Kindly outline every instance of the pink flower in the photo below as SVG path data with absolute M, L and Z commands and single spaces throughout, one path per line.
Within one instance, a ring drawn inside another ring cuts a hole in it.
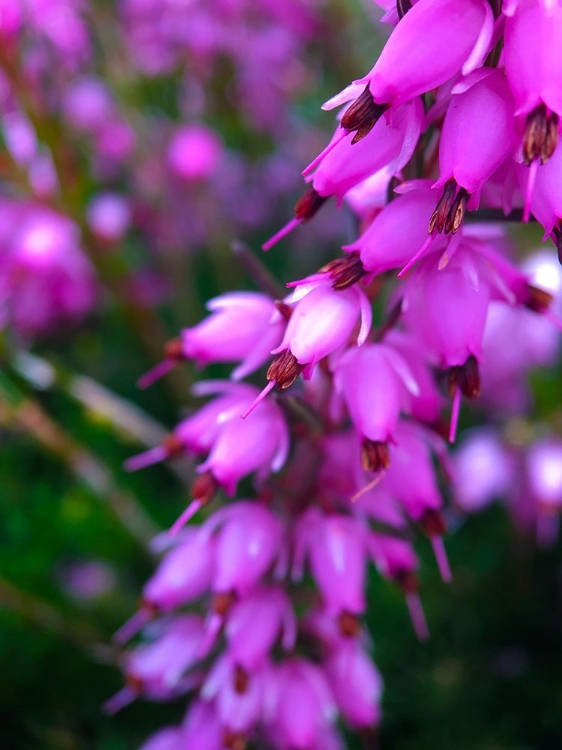
M 364 292 L 355 286 L 347 289 L 335 291 L 325 283 L 298 286 L 291 300 L 296 303 L 281 344 L 271 352 L 278 353 L 288 349 L 300 365 L 307 365 L 306 373 L 310 374 L 316 363 L 347 344 L 361 317 L 361 326 L 357 339 L 358 346 L 363 344 L 369 332 L 372 314 L 369 302 Z
M 188 182 L 205 179 L 211 176 L 216 172 L 221 156 L 222 145 L 218 137 L 212 130 L 197 125 L 181 127 L 174 133 L 169 145 L 167 153 L 167 160 L 170 168 L 177 177 Z
M 493 18 L 490 6 L 480 0 L 419 0 L 395 28 L 370 73 L 355 83 L 368 83 L 372 97 L 377 104 L 399 104 L 441 85 L 462 71 L 465 75 L 480 65 L 488 51 L 493 27 Z M 423 45 L 418 41 L 423 38 Z
M 320 750 L 319 740 L 323 731 L 335 718 L 335 706 L 325 677 L 320 668 L 306 660 L 294 658 L 281 663 L 275 673 L 269 699 L 269 709 L 270 721 L 281 750 L 307 750 L 311 748 Z
M 345 194 L 352 188 L 385 166 L 392 173 L 398 173 L 411 158 L 421 133 L 423 114 L 423 108 L 420 100 L 416 99 L 392 110 L 379 120 L 367 137 L 357 144 L 352 144 L 352 138 L 341 126 L 337 129 L 331 142 L 325 150 L 326 155 L 319 157 L 302 173 L 306 175 L 314 169 L 312 175 L 308 178 L 320 196 L 335 196 L 340 204 Z
M 427 241 L 429 220 L 435 207 L 435 193 L 426 185 L 422 185 L 416 189 L 412 189 L 397 197 L 385 206 L 363 233 L 356 241 L 343 247 L 348 252 L 359 251 L 361 260 L 365 270 L 375 275 L 386 271 L 404 266 Z
M 207 304 L 207 308 L 212 314 L 193 328 L 184 329 L 179 340 L 169 342 L 166 360 L 142 377 L 139 383 L 141 387 L 146 387 L 165 374 L 178 362 L 186 360 L 194 360 L 199 367 L 218 362 L 241 362 L 233 372 L 233 378 L 237 380 L 245 377 L 266 362 L 273 348 L 280 342 L 286 322 L 271 298 L 263 294 L 254 292 L 231 292 L 210 300 Z
M 202 528 L 203 533 L 213 533 L 219 527 L 216 536 L 215 562 L 212 581 L 212 588 L 218 592 L 235 592 L 246 595 L 272 565 L 280 551 L 282 539 L 282 528 L 278 517 L 257 502 L 237 501 L 235 504 L 217 512 L 206 521 Z
M 388 443 L 393 441 L 399 415 L 405 403 L 405 389 L 416 396 L 419 392 L 418 387 L 405 361 L 399 353 L 390 347 L 382 344 L 370 344 L 360 348 L 350 349 L 344 356 L 338 366 L 335 375 L 335 387 L 342 392 L 351 419 L 362 440 L 362 462 L 365 469 L 376 471 L 388 465 Z
M 296 620 L 290 600 L 281 587 L 262 587 L 255 590 L 247 597 L 234 604 L 228 615 L 225 630 L 229 653 L 233 663 L 252 673 L 264 664 L 274 644 L 282 634 L 282 645 L 287 650 L 294 646 L 296 635 Z
M 325 669 L 338 707 L 346 721 L 353 727 L 358 728 L 376 727 L 380 720 L 380 704 L 383 685 L 382 678 L 372 661 L 355 640 L 347 642 L 333 652 L 327 661 Z
M 558 53 L 559 42 L 562 35 L 562 8 L 556 3 L 544 3 L 537 0 L 522 4 L 512 16 L 506 19 L 505 30 L 505 64 L 506 72 L 516 105 L 516 114 L 524 116 L 544 104 L 552 112 L 562 115 L 562 94 L 559 83 L 562 77 L 562 62 Z
M 439 149 L 440 177 L 434 186 L 441 186 L 452 179 L 469 194 L 468 208 L 477 208 L 483 185 L 515 147 L 515 134 L 513 124 L 513 101 L 504 73 L 495 69 L 478 80 L 466 90 L 453 96 L 443 123 Z

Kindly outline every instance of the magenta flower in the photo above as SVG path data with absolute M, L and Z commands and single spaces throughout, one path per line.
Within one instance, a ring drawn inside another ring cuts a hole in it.
M 428 184 L 423 184 L 400 195 L 385 206 L 356 241 L 343 247 L 348 252 L 358 251 L 365 270 L 375 275 L 386 271 L 404 266 L 428 242 L 428 225 L 435 206 L 435 193 L 430 189 Z
M 279 353 L 288 349 L 300 365 L 307 365 L 306 373 L 310 374 L 316 363 L 347 344 L 361 317 L 361 327 L 356 340 L 359 346 L 364 342 L 369 332 L 371 323 L 371 307 L 365 295 L 357 286 L 335 292 L 327 283 L 298 286 L 291 300 L 296 303 L 282 341 L 272 353 Z
M 380 720 L 380 703 L 383 685 L 382 679 L 378 671 L 369 657 L 355 640 L 351 640 L 336 649 L 328 659 L 326 665 L 326 672 L 338 707 L 346 721 L 354 728 L 370 728 L 376 726 Z
M 346 613 L 353 615 L 361 614 L 365 609 L 364 590 L 366 555 L 362 540 L 363 532 L 360 524 L 351 517 L 335 515 L 331 516 L 316 516 L 312 514 L 301 528 L 297 544 L 306 550 L 312 574 L 322 595 L 324 606 L 328 615 L 336 616 Z
M 141 378 L 139 382 L 141 387 L 146 387 L 171 369 L 175 363 L 193 359 L 200 368 L 212 362 L 241 362 L 233 373 L 234 380 L 245 377 L 266 362 L 272 350 L 279 342 L 283 334 L 285 321 L 272 299 L 263 294 L 252 292 L 235 292 L 225 294 L 209 301 L 206 306 L 211 312 L 210 316 L 193 328 L 183 330 L 180 339 L 169 344 L 166 360 Z
M 465 75 L 480 65 L 488 51 L 493 27 L 493 18 L 490 6 L 480 0 L 464 0 L 460 3 L 449 0 L 419 0 L 404 17 L 394 30 L 369 74 L 355 83 L 368 84 L 370 93 L 375 103 L 381 105 L 400 104 L 441 85 L 461 72 Z M 424 43 L 420 45 L 418 39 L 423 39 Z
M 183 615 L 175 618 L 166 628 L 163 633 L 152 642 L 139 646 L 135 649 L 126 653 L 123 658 L 123 667 L 127 677 L 127 686 L 105 704 L 105 709 L 111 713 L 116 712 L 140 695 L 146 696 L 156 700 L 164 700 L 181 694 L 191 689 L 200 682 L 200 676 L 185 674 L 196 664 L 203 635 L 203 620 L 195 615 Z
M 331 142 L 325 150 L 303 173 L 305 175 L 312 173 L 309 178 L 314 188 L 320 196 L 336 196 L 339 205 L 346 193 L 352 188 L 380 169 L 386 168 L 393 173 L 398 173 L 410 159 L 416 147 L 422 129 L 423 109 L 420 100 L 414 100 L 388 112 L 385 117 L 380 119 L 363 142 L 354 145 L 346 130 L 340 127 L 336 131 Z
M 320 743 L 323 733 L 335 718 L 336 712 L 335 704 L 330 692 L 327 680 L 319 667 L 303 659 L 294 658 L 281 663 L 274 675 L 268 699 L 269 721 L 280 748 L 287 750 L 291 748 L 318 750 L 326 745 Z
M 335 387 L 342 392 L 351 419 L 362 440 L 362 463 L 365 470 L 377 471 L 389 465 L 388 443 L 394 441 L 394 435 L 399 415 L 405 403 L 405 390 L 417 396 L 419 390 L 406 362 L 399 353 L 390 347 L 380 344 L 370 344 L 358 349 L 351 349 L 345 354 L 337 368 L 335 375 Z
M 479 79 L 466 90 L 453 96 L 445 117 L 441 134 L 439 153 L 440 176 L 435 186 L 442 186 L 451 180 L 463 191 L 469 209 L 477 209 L 482 188 L 484 184 L 512 151 L 515 145 L 515 133 L 513 123 L 514 109 L 512 96 L 504 74 L 496 69 L 483 76 L 478 72 Z
M 247 597 L 235 603 L 229 612 L 225 628 L 225 634 L 228 644 L 228 650 L 232 662 L 251 674 L 265 664 L 272 647 L 280 637 L 284 649 L 289 650 L 294 647 L 296 636 L 296 618 L 290 601 L 281 587 L 262 587 L 255 590 Z
M 167 160 L 171 171 L 178 177 L 187 182 L 205 179 L 214 174 L 220 160 L 222 147 L 218 136 L 210 129 L 199 126 L 188 126 L 179 129 L 174 133 L 169 145 L 167 153 Z
M 0 324 L 13 326 L 16 332 L 26 340 L 48 332 L 61 325 L 77 321 L 84 317 L 93 306 L 96 294 L 96 282 L 93 268 L 82 252 L 78 227 L 67 218 L 43 208 L 29 206 L 22 209 L 19 223 L 11 228 L 0 264 Z

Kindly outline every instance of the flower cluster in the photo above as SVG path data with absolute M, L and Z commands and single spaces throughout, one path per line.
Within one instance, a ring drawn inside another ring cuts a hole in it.
M 280 7 L 268 0 L 214 0 L 209 3 L 131 0 L 117 3 L 115 12 L 87 0 L 0 0 L 0 136 L 8 157 L 0 166 L 1 181 L 25 195 L 25 214 L 37 213 L 36 222 L 45 221 L 45 205 L 68 217 L 82 234 L 82 245 L 103 276 L 116 273 L 107 252 L 122 249 L 126 237 L 134 237 L 145 251 L 145 269 L 127 260 L 123 265 L 128 277 L 121 285 L 137 305 L 141 296 L 162 302 L 162 288 L 176 283 L 162 271 L 183 255 L 271 221 L 275 204 L 300 163 L 294 149 L 303 129 L 294 114 L 294 102 L 313 86 L 308 57 L 311 40 L 325 35 L 329 24 L 321 18 L 322 3 L 291 0 Z M 166 83 L 170 101 L 131 106 L 140 89 L 153 86 L 153 79 Z M 81 317 L 57 303 L 58 311 L 47 310 L 36 333 L 49 333 L 60 323 Z M 30 305 L 30 294 L 16 286 L 14 307 Z M 78 283 L 71 293 L 80 298 L 85 312 L 93 305 Z M 254 141 L 267 144 L 249 157 L 240 144 Z M 225 136 L 223 123 L 240 116 L 240 122 Z M 13 320 L 14 328 L 26 341 L 29 329 Z M 57 245 L 57 252 L 65 252 L 66 239 Z M 53 287 L 50 276 L 41 286 Z M 151 283 L 147 294 L 146 277 Z
M 361 620 L 366 608 L 365 579 L 368 564 L 403 590 L 415 631 L 421 640 L 429 635 L 419 596 L 418 559 L 413 545 L 419 531 L 430 540 L 443 580 L 452 579 L 443 541 L 447 528 L 444 497 L 452 491 L 458 508 L 476 508 L 511 487 L 518 493 L 517 512 L 524 516 L 531 502 L 542 539 L 551 534 L 552 519 L 562 506 L 561 447 L 555 437 L 507 448 L 496 433 L 475 434 L 452 460 L 446 443 L 455 441 L 462 400 L 480 401 L 508 420 L 526 406 L 528 369 L 555 361 L 559 346 L 560 272 L 542 257 L 523 267 L 504 224 L 487 218 L 535 218 L 560 249 L 559 181 L 562 155 L 557 143 L 561 108 L 558 46 L 562 39 L 562 6 L 537 0 L 491 3 L 486 0 L 384 2 L 392 32 L 372 70 L 327 103 L 326 108 L 344 105 L 332 141 L 302 173 L 309 186 L 296 205 L 294 218 L 263 247 L 267 249 L 314 215 L 332 195 L 358 216 L 358 238 L 342 248 L 345 253 L 306 278 L 288 283 L 290 294 L 279 300 L 260 292 L 226 294 L 209 302 L 210 316 L 168 345 L 164 361 L 140 381 L 144 387 L 181 362 L 237 364 L 229 381 L 204 381 L 194 388 L 195 395 L 213 398 L 179 424 L 163 444 L 128 462 L 130 471 L 184 453 L 200 460 L 189 506 L 170 530 L 161 564 L 146 586 L 139 611 L 115 636 L 122 645 L 142 629 L 148 640 L 122 653 L 127 686 L 107 704 L 114 711 L 136 697 L 162 699 L 196 691 L 182 726 L 166 728 L 144 744 L 145 750 L 240 748 L 256 741 L 281 750 L 342 749 L 340 721 L 355 730 L 374 731 L 380 719 L 381 679 L 370 657 L 371 646 Z M 225 502 L 198 526 L 183 527 L 199 511 L 235 494 L 240 482 L 253 487 L 253 498 Z M 264 389 L 240 382 L 267 363 Z

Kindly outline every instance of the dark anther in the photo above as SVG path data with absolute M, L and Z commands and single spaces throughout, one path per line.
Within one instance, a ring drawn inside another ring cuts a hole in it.
M 338 624 L 340 632 L 344 637 L 352 638 L 357 636 L 360 631 L 360 621 L 357 616 L 347 611 L 342 611 L 338 619 Z
M 236 665 L 234 672 L 234 688 L 237 693 L 241 694 L 245 694 L 248 689 L 250 680 L 250 676 L 246 670 L 242 667 L 240 665 Z
M 380 441 L 373 441 L 365 437 L 361 445 L 361 461 L 363 469 L 367 471 L 377 472 L 388 467 L 390 463 L 390 459 L 388 443 Z
M 211 605 L 212 611 L 222 617 L 226 615 L 234 604 L 236 600 L 236 596 L 231 590 L 226 592 L 220 592 L 214 595 Z
M 450 396 L 453 398 L 458 388 L 466 398 L 474 398 L 479 397 L 481 386 L 478 363 L 474 356 L 470 355 L 464 364 L 460 366 L 454 366 L 449 369 L 448 386 Z
M 179 337 L 168 342 L 165 346 L 164 350 L 165 358 L 172 361 L 179 363 L 183 362 L 186 358 L 183 351 L 183 342 Z
M 364 91 L 352 105 L 347 110 L 341 120 L 341 127 L 350 132 L 356 132 L 352 140 L 353 145 L 363 138 L 369 133 L 388 107 L 385 105 L 376 104 L 370 91 L 369 85 L 367 85 Z
M 247 746 L 247 739 L 243 734 L 226 729 L 223 734 L 222 742 L 223 746 L 229 750 L 246 750 Z
M 413 593 L 419 590 L 419 583 L 416 574 L 410 570 L 403 569 L 396 572 L 394 577 L 396 581 L 405 593 Z
M 540 159 L 542 165 L 551 157 L 555 150 L 558 142 L 559 120 L 558 115 L 552 112 L 548 113 L 544 104 L 541 104 L 528 114 L 526 122 L 525 133 L 523 139 L 523 155 L 525 163 L 528 167 L 535 159 Z
M 327 200 L 327 196 L 321 196 L 311 185 L 299 199 L 295 205 L 294 211 L 295 217 L 303 223 L 305 223 L 312 219 L 318 211 L 324 204 Z
M 281 300 L 275 300 L 274 304 L 277 309 L 281 314 L 286 321 L 288 321 L 292 315 L 293 309 L 290 305 L 286 303 Z
M 562 229 L 559 222 L 553 231 L 556 244 L 559 262 L 562 266 Z
M 439 233 L 456 233 L 462 224 L 464 217 L 469 196 L 467 192 L 464 188 L 459 188 L 457 193 L 457 183 L 452 179 L 445 183 L 443 194 L 437 205 L 437 206 L 430 219 L 428 231 L 431 233 L 435 230 Z
M 185 444 L 173 432 L 163 440 L 162 445 L 166 453 L 166 458 L 173 458 L 185 454 Z
M 401 20 L 412 7 L 412 3 L 411 0 L 397 0 L 396 5 L 398 15 Z
M 192 484 L 191 489 L 191 494 L 193 499 L 198 501 L 203 507 L 212 501 L 218 490 L 219 486 L 217 481 L 209 470 L 197 477 Z
M 424 531 L 429 537 L 442 536 L 446 531 L 446 523 L 441 513 L 437 510 L 428 509 L 421 518 L 420 523 Z
M 358 252 L 352 252 L 341 258 L 336 259 L 330 262 L 321 268 L 319 272 L 329 274 L 333 280 L 332 287 L 335 290 L 342 290 L 351 286 L 361 279 L 366 273 L 361 261 L 360 256 Z
M 275 380 L 277 387 L 283 390 L 289 387 L 293 384 L 304 368 L 288 348 L 275 357 L 268 369 L 266 376 L 269 381 Z
M 553 301 L 553 296 L 545 290 L 529 284 L 527 286 L 528 299 L 525 302 L 525 307 L 537 313 L 544 313 L 549 309 Z

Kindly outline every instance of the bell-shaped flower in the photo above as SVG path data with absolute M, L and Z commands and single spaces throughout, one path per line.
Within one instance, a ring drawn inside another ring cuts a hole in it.
M 355 82 L 368 84 L 375 104 L 399 104 L 436 88 L 460 73 L 467 74 L 481 64 L 489 50 L 493 28 L 493 14 L 489 4 L 480 0 L 419 0 L 408 12 L 392 32 L 372 70 L 362 80 Z
M 372 728 L 378 724 L 381 716 L 380 705 L 383 687 L 383 682 L 381 676 L 373 662 L 357 641 L 349 638 L 340 648 L 334 650 L 326 662 L 324 667 L 333 694 L 338 707 L 345 721 L 353 728 Z
M 386 168 L 392 173 L 397 173 L 407 164 L 413 154 L 420 137 L 424 113 L 420 99 L 415 99 L 392 110 L 379 120 L 370 133 L 358 143 L 352 144 L 352 137 L 345 129 L 338 127 L 330 143 L 324 151 L 302 174 L 307 175 L 317 193 L 322 196 L 336 196 L 339 205 L 348 191 L 381 169 Z
M 466 435 L 454 456 L 454 501 L 466 512 L 478 512 L 496 499 L 501 499 L 515 482 L 515 469 L 513 457 L 503 443 L 499 434 L 491 429 L 481 428 Z
M 283 317 L 276 307 L 273 299 L 263 294 L 255 292 L 230 292 L 210 300 L 206 305 L 212 314 L 195 326 L 182 331 L 180 339 L 170 342 L 167 347 L 165 360 L 141 378 L 138 385 L 145 388 L 173 368 L 176 363 L 187 360 L 194 360 L 199 368 L 212 363 L 240 362 L 231 375 L 235 380 L 242 379 L 265 363 L 273 347 L 277 345 L 282 336 L 285 323 Z
M 549 3 L 534 0 L 525 4 L 506 20 L 504 37 L 505 53 L 505 69 L 515 101 L 517 115 L 527 115 L 543 104 L 552 112 L 562 115 L 562 92 L 560 86 L 562 75 L 562 61 L 559 54 L 559 46 L 562 35 L 562 7 L 557 3 Z
M 320 668 L 311 662 L 300 658 L 294 658 L 280 663 L 272 677 L 273 683 L 268 691 L 266 721 L 270 725 L 276 739 L 276 744 L 283 750 L 307 750 L 311 748 L 320 750 L 319 740 L 326 729 L 336 719 L 336 708 L 325 676 Z
M 193 387 L 192 392 L 195 396 L 220 395 L 180 422 L 172 433 L 164 440 L 162 444 L 126 461 L 125 466 L 128 471 L 135 471 L 161 461 L 180 455 L 190 453 L 198 455 L 210 452 L 221 430 L 228 421 L 237 417 L 248 402 L 255 397 L 256 389 L 247 384 L 238 384 L 227 381 L 201 381 Z
M 422 184 L 418 187 L 401 194 L 385 206 L 357 240 L 342 249 L 351 252 L 358 251 L 365 270 L 375 275 L 404 266 L 428 241 L 428 227 L 431 215 L 435 208 L 435 192 L 430 189 L 429 184 Z
M 282 645 L 287 650 L 294 647 L 296 636 L 296 620 L 290 600 L 280 587 L 262 587 L 236 602 L 229 611 L 225 627 L 225 634 L 228 645 L 228 652 L 233 663 L 248 672 L 253 673 L 264 664 L 272 648 L 282 633 Z
M 388 466 L 388 442 L 394 440 L 394 434 L 398 419 L 405 402 L 404 389 L 415 395 L 419 393 L 418 387 L 406 362 L 400 354 L 392 348 L 383 344 L 368 344 L 363 347 L 350 349 L 343 357 L 335 372 L 335 387 L 342 392 L 351 419 L 362 440 L 362 462 L 365 469 L 377 471 Z
M 183 534 L 181 542 L 168 551 L 155 572 L 145 585 L 139 610 L 116 632 L 113 639 L 117 644 L 122 644 L 129 640 L 152 619 L 159 614 L 170 612 L 197 599 L 209 590 L 212 576 L 214 540 L 194 529 L 187 529 Z
M 215 563 L 211 588 L 218 592 L 235 592 L 239 594 L 246 594 L 257 584 L 274 562 L 280 551 L 282 540 L 282 527 L 278 517 L 265 507 L 256 502 L 239 501 L 217 512 L 206 521 L 202 528 L 203 533 L 214 533 L 218 526 L 216 537 Z
M 205 700 L 213 700 L 217 716 L 223 728 L 223 737 L 230 735 L 233 739 L 246 737 L 260 720 L 263 712 L 264 690 L 264 683 L 267 678 L 267 669 L 254 673 L 251 680 L 247 680 L 245 675 L 239 673 L 237 666 L 229 654 L 224 654 L 217 661 L 211 670 L 201 690 L 201 697 Z
M 105 709 L 110 713 L 116 712 L 140 695 L 156 700 L 166 700 L 181 694 L 194 687 L 198 684 L 200 678 L 197 674 L 185 675 L 197 663 L 204 632 L 203 618 L 193 615 L 182 615 L 167 623 L 160 636 L 150 643 L 143 644 L 123 655 L 123 667 L 128 685 L 105 703 Z
M 199 473 L 210 472 L 215 480 L 222 486 L 229 495 L 233 495 L 240 479 L 257 471 L 258 478 L 262 480 L 272 471 L 278 471 L 283 465 L 289 452 L 289 433 L 285 418 L 279 406 L 272 401 L 265 401 L 259 405 L 252 419 L 247 421 L 240 419 L 240 413 L 258 397 L 258 391 L 254 388 L 254 394 L 237 413 L 233 413 L 225 420 L 217 434 L 207 460 L 197 468 Z
M 349 516 L 339 515 L 323 515 L 313 509 L 304 517 L 296 531 L 295 548 L 295 564 L 294 573 L 300 576 L 301 556 L 308 557 L 311 572 L 322 596 L 326 613 L 335 617 L 344 613 L 357 615 L 363 612 L 365 607 L 364 596 L 366 553 L 363 541 L 364 530 L 360 521 Z
M 467 89 L 453 96 L 443 123 L 439 145 L 439 158 L 440 176 L 434 187 L 442 186 L 450 180 L 454 180 L 457 186 L 468 194 L 468 209 L 478 208 L 480 192 L 484 184 L 515 147 L 515 133 L 513 123 L 514 108 L 511 93 L 504 74 L 498 70 L 492 70 L 485 77 L 481 77 Z
M 429 354 L 443 367 L 459 366 L 464 364 L 471 355 L 480 360 L 482 356 L 482 340 L 491 293 L 489 285 L 479 270 L 479 265 L 471 254 L 458 251 L 441 271 L 433 255 L 422 261 L 403 287 L 403 313 L 409 332 L 426 346 Z
M 307 366 L 307 373 L 310 374 L 316 363 L 348 343 L 360 319 L 362 324 L 356 341 L 359 346 L 363 344 L 370 330 L 372 315 L 370 304 L 364 292 L 356 286 L 341 290 L 334 290 L 329 283 L 314 283 L 297 286 L 292 298 L 296 303 L 281 344 L 271 352 L 275 354 L 288 349 L 300 364 Z
M 203 595 L 210 588 L 213 566 L 213 539 L 195 529 L 186 529 L 180 542 L 166 553 L 156 571 L 143 588 L 143 604 L 159 611 L 167 612 L 191 602 Z

